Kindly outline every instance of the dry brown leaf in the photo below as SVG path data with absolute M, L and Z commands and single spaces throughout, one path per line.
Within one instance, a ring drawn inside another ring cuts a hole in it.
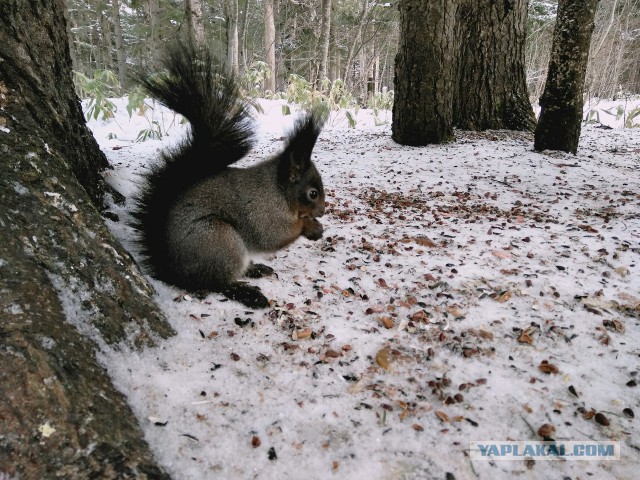
M 526 343 L 531 345 L 533 343 L 533 339 L 532 338 L 527 332 L 528 331 L 523 331 L 519 337 L 518 338 L 518 342 L 522 343 Z
M 411 315 L 410 320 L 417 323 L 429 323 L 429 319 L 425 311 L 423 310 L 419 310 Z
M 544 373 L 549 374 L 555 374 L 559 373 L 559 371 L 558 367 L 545 361 L 543 361 L 538 367 L 539 370 Z
M 512 293 L 509 291 L 507 291 L 503 293 L 497 296 L 497 297 L 494 299 L 500 303 L 504 303 L 511 299 L 512 297 Z
M 292 333 L 292 340 L 299 340 L 309 338 L 312 334 L 313 333 L 311 329 L 307 328 L 306 329 L 298 330 L 294 330 Z
M 390 364 L 390 351 L 389 347 L 385 347 L 377 352 L 375 360 L 378 366 L 382 368 L 387 371 L 391 371 Z
M 461 317 L 465 315 L 467 311 L 464 311 L 459 308 L 455 305 L 454 305 L 447 307 L 446 311 L 450 314 L 457 318 L 457 317 Z
M 450 420 L 447 414 L 441 411 L 434 411 L 435 415 L 444 423 L 449 423 L 450 421 Z
M 498 258 L 505 259 L 509 259 L 513 258 L 513 255 L 510 253 L 506 251 L 502 250 L 494 250 L 491 254 Z
M 478 332 L 479 336 L 485 339 L 492 340 L 494 339 L 494 335 L 490 332 L 485 330 L 480 329 Z
M 415 242 L 419 245 L 421 246 L 425 246 L 431 248 L 435 248 L 437 247 L 436 243 L 427 237 L 423 236 L 421 236 L 415 238 Z
M 550 424 L 546 423 L 547 424 L 544 424 L 538 429 L 537 434 L 543 438 L 547 438 L 551 437 L 555 434 L 556 430 L 554 426 Z
M 389 317 L 385 316 L 379 318 L 379 322 L 387 329 L 390 329 L 394 327 L 395 323 L 393 319 Z

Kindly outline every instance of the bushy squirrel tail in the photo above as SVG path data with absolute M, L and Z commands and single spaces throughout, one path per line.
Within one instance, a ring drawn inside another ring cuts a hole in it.
M 138 232 L 138 243 L 146 266 L 156 278 L 169 281 L 170 270 L 166 262 L 171 255 L 166 236 L 167 215 L 178 196 L 200 181 L 218 173 L 245 156 L 252 147 L 254 138 L 253 125 L 249 104 L 243 99 L 233 76 L 226 74 L 208 49 L 186 42 L 177 42 L 166 50 L 162 59 L 164 71 L 151 75 L 138 74 L 136 79 L 150 96 L 174 111 L 183 115 L 190 123 L 190 130 L 185 139 L 175 147 L 163 153 L 159 162 L 151 167 L 144 177 L 140 191 L 135 200 L 132 225 Z
M 162 58 L 162 66 L 166 71 L 141 78 L 140 83 L 149 95 L 170 109 L 181 114 L 190 122 L 191 132 L 181 147 L 203 155 L 192 159 L 205 164 L 203 168 L 220 169 L 233 163 L 246 155 L 253 145 L 253 127 L 248 104 L 243 98 L 233 75 L 224 72 L 217 60 L 207 48 L 188 42 L 177 42 L 166 50 Z

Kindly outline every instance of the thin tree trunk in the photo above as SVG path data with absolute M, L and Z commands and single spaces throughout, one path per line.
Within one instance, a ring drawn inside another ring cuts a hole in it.
M 148 42 L 148 47 L 151 57 L 151 64 L 154 69 L 160 69 L 161 67 L 160 29 L 160 9 L 159 0 L 148 0 L 148 10 L 151 32 Z
M 362 31 L 365 24 L 368 20 L 370 13 L 372 9 L 369 6 L 369 0 L 364 0 L 357 29 L 353 36 L 353 40 L 350 44 L 347 53 L 343 81 L 346 85 L 348 81 L 350 72 L 352 68 L 353 59 L 357 52 L 356 48 L 358 44 L 362 39 Z
M 274 0 L 265 0 L 264 5 L 265 10 L 264 15 L 264 39 L 265 61 L 271 71 L 265 80 L 265 89 L 275 93 L 276 66 L 275 51 L 275 43 L 276 39 L 274 9 Z
M 535 118 L 527 93 L 525 58 L 526 24 L 528 0 L 513 0 L 502 2 L 491 0 L 462 0 L 459 4 L 455 37 L 459 43 L 457 57 L 456 87 L 453 102 L 454 125 L 462 129 L 473 130 L 500 129 L 523 130 L 533 130 L 535 126 Z
M 99 214 L 105 187 L 99 172 L 108 165 L 87 127 L 71 80 L 71 64 L 63 12 L 64 0 L 2 0 L 0 8 L 0 226 L 0 361 L 0 478 L 62 478 L 76 480 L 92 478 L 165 479 L 169 476 L 157 466 L 124 396 L 115 389 L 97 355 L 114 350 L 154 344 L 154 338 L 166 337 L 173 332 L 153 303 L 152 290 L 140 274 L 132 259 L 111 235 Z
M 241 15 L 239 29 L 239 56 L 243 71 L 246 71 L 249 66 L 247 55 L 247 33 L 249 17 L 248 13 L 249 5 L 249 0 L 244 0 L 244 4 L 241 11 Z
M 547 149 L 576 153 L 580 137 L 583 103 L 583 91 L 591 37 L 594 26 L 594 18 L 598 0 L 560 0 L 554 33 L 551 57 L 545 89 L 540 101 L 541 113 L 535 133 L 534 148 L 539 151 Z
M 223 5 L 226 19 L 227 31 L 227 48 L 226 67 L 227 71 L 233 74 L 238 74 L 238 68 L 238 0 L 224 0 Z
M 396 58 L 395 77 L 395 99 L 393 109 L 392 137 L 398 144 L 417 146 L 453 140 L 452 111 L 452 97 L 453 93 L 452 66 L 454 56 L 453 43 L 456 10 L 455 5 L 451 0 L 435 0 L 427 2 L 420 0 L 399 0 L 400 18 L 400 43 Z
M 112 0 L 112 10 L 114 29 L 114 35 L 118 68 L 118 77 L 120 85 L 124 90 L 127 85 L 127 67 L 126 54 L 122 30 L 120 14 L 120 0 Z
M 106 70 L 113 70 L 112 52 L 111 43 L 111 29 L 108 17 L 105 10 L 100 10 L 100 48 L 103 67 Z
M 331 24 L 331 0 L 322 0 L 321 10 L 322 9 L 321 15 L 322 21 L 321 25 L 320 44 L 320 58 L 318 78 L 318 86 L 327 77 L 328 71 L 328 67 Z

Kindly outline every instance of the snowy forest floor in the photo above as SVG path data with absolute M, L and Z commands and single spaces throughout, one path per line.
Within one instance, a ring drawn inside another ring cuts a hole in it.
M 158 460 L 176 479 L 243 478 L 276 479 L 353 479 L 636 478 L 640 459 L 640 396 L 640 232 L 640 129 L 604 129 L 584 125 L 578 155 L 532 151 L 532 135 L 512 132 L 457 132 L 456 143 L 418 148 L 399 146 L 390 139 L 390 125 L 375 126 L 370 112 L 362 110 L 357 128 L 349 130 L 340 118 L 328 124 L 313 155 L 324 180 L 328 204 L 324 238 L 316 243 L 302 238 L 282 252 L 260 259 L 274 268 L 278 276 L 254 281 L 273 302 L 267 311 L 250 311 L 213 293 L 203 301 L 155 280 L 157 299 L 178 335 L 143 353 L 124 350 L 104 353 L 103 359 L 117 387 L 126 395 Z M 133 142 L 146 120 L 118 113 L 116 120 L 89 122 L 115 169 L 107 173 L 108 181 L 129 199 L 135 193 L 138 176 L 156 158 L 159 149 L 177 140 L 185 128 L 165 112 L 162 120 L 173 126 L 164 141 Z M 536 459 L 513 461 L 471 459 L 470 441 L 542 441 L 540 427 L 553 439 L 565 441 L 620 441 L 621 460 Z M 264 101 L 265 115 L 259 115 L 259 145 L 247 158 L 247 165 L 276 152 L 292 116 L 282 117 L 279 103 Z M 112 209 L 121 219 L 108 225 L 135 257 L 132 230 L 126 225 L 130 203 Z

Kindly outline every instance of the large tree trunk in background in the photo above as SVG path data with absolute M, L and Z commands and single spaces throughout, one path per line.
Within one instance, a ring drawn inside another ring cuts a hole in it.
M 120 14 L 120 0 L 112 0 L 112 10 L 114 29 L 114 37 L 116 50 L 118 70 L 118 77 L 121 88 L 126 90 L 127 82 L 127 67 L 126 54 L 122 30 Z
M 264 5 L 265 10 L 264 15 L 264 39 L 265 61 L 272 72 L 265 78 L 265 89 L 274 92 L 276 87 L 275 82 L 277 72 L 276 71 L 275 46 L 276 38 L 275 25 L 274 6 L 275 0 L 265 0 Z
M 205 41 L 205 37 L 203 19 L 203 10 L 201 0 L 185 0 L 185 17 L 188 41 L 196 45 L 203 45 Z
M 454 125 L 459 128 L 469 130 L 503 129 L 518 130 L 534 130 L 535 118 L 527 93 L 525 59 L 526 23 L 528 8 L 528 0 L 510 0 L 502 2 L 491 0 L 462 0 L 459 5 L 456 26 L 457 55 L 453 104 Z
M 453 38 L 455 19 L 455 4 L 450 0 L 436 0 L 427 2 L 420 0 L 400 0 L 400 44 L 396 58 L 395 77 L 395 98 L 393 108 L 392 139 L 400 144 L 418 146 L 449 141 L 453 139 L 452 117 L 452 65 L 454 57 Z
M 115 389 L 98 357 L 117 349 L 140 348 L 173 333 L 152 300 L 152 291 L 125 250 L 112 237 L 98 212 L 105 187 L 98 172 L 108 165 L 86 126 L 71 79 L 71 64 L 65 29 L 63 0 L 3 0 L 0 4 L 0 306 L 0 474 L 14 478 L 168 478 L 162 469 L 157 467 L 125 398 Z
M 594 25 L 594 18 L 598 0 L 560 0 L 557 15 L 548 74 L 543 95 L 540 100 L 541 112 L 535 135 L 534 148 L 539 151 L 547 149 L 576 153 L 580 136 L 583 105 L 583 91 L 591 37 Z

